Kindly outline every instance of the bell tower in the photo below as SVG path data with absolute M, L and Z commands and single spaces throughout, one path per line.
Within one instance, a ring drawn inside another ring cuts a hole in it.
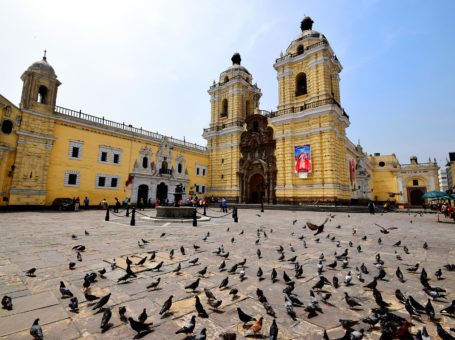
M 279 202 L 322 201 L 346 201 L 350 199 L 350 194 L 346 148 L 346 129 L 349 125 L 349 118 L 340 104 L 339 74 L 343 68 L 325 36 L 313 29 L 313 20 L 309 17 L 305 17 L 300 24 L 301 31 L 275 62 L 274 67 L 277 72 L 279 100 L 277 111 L 272 113 L 269 122 L 273 125 L 276 139 L 277 179 L 276 195 Z M 301 158 L 305 158 L 307 163 L 304 167 L 296 161 Z
M 51 65 L 47 62 L 46 51 L 44 51 L 44 56 L 41 60 L 34 63 L 22 74 L 21 79 L 23 81 L 23 85 L 20 108 L 47 114 L 53 114 L 56 101 L 58 87 L 61 85 L 54 70 Z
M 46 51 L 41 61 L 34 62 L 22 75 L 23 87 L 20 106 L 22 113 L 22 118 L 16 134 L 18 138 L 16 151 L 15 168 L 10 191 L 9 205 L 44 205 L 46 201 L 49 163 L 54 140 L 54 110 L 56 102 L 57 90 L 60 83 L 54 70 L 47 60 Z
M 210 127 L 204 130 L 203 136 L 207 141 L 209 152 L 209 164 L 208 168 L 209 180 L 208 194 L 218 197 L 225 197 L 232 202 L 239 199 L 240 193 L 238 176 L 240 153 L 240 136 L 244 129 L 244 123 L 246 118 L 251 116 L 258 112 L 259 102 L 262 92 L 253 82 L 253 78 L 249 71 L 241 64 L 241 57 L 239 53 L 235 53 L 231 58 L 232 64 L 228 69 L 221 73 L 218 82 L 214 81 L 208 92 L 211 98 L 211 118 Z

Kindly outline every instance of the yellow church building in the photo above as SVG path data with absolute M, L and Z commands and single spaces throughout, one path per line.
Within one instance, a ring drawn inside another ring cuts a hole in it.
M 51 205 L 56 198 L 69 197 L 89 198 L 92 206 L 105 199 L 112 204 L 115 198 L 131 197 L 132 203 L 168 200 L 172 203 L 176 186 L 182 184 L 186 196 L 203 196 L 226 197 L 230 202 L 247 203 L 273 203 L 296 204 L 304 202 L 327 202 L 362 203 L 371 200 L 419 204 L 424 191 L 439 190 L 437 162 L 419 164 L 414 156 L 409 165 L 401 165 L 394 155 L 367 155 L 360 145 L 353 144 L 345 135 L 351 121 L 342 106 L 339 85 L 342 66 L 324 35 L 312 29 L 313 21 L 306 16 L 301 23 L 301 31 L 273 65 L 277 73 L 279 99 L 277 111 L 260 110 L 261 89 L 253 82 L 253 76 L 241 63 L 241 56 L 236 53 L 232 58 L 232 63 L 209 88 L 211 107 L 209 127 L 203 130 L 203 136 L 207 141 L 207 146 L 201 146 L 99 117 L 64 108 L 56 105 L 58 89 L 61 84 L 46 57 L 30 66 L 22 75 L 23 87 L 19 108 L 0 94 L 0 206 Z

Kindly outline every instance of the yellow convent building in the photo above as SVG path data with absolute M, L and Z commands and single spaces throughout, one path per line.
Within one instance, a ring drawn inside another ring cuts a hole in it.
M 414 156 L 409 165 L 400 165 L 395 156 L 367 155 L 360 145 L 354 145 L 345 135 L 351 121 L 341 105 L 339 81 L 342 66 L 324 35 L 312 29 L 313 21 L 308 16 L 301 21 L 301 31 L 273 65 L 277 73 L 279 100 L 277 111 L 262 111 L 259 104 L 262 93 L 247 68 L 241 65 L 241 56 L 236 53 L 232 58 L 232 63 L 209 88 L 211 107 L 210 126 L 202 131 L 208 146 L 201 146 L 65 108 L 56 105 L 58 88 L 61 84 L 46 58 L 32 64 L 22 75 L 23 89 L 19 108 L 0 94 L 0 185 L 1 205 L 51 205 L 56 198 L 88 197 L 92 206 L 104 200 L 113 203 L 115 198 L 131 197 L 133 203 L 168 199 L 172 203 L 177 185 L 182 185 L 186 196 L 203 196 L 226 197 L 230 202 L 249 203 L 362 202 L 372 199 L 380 201 L 392 200 L 401 203 L 421 204 L 420 197 L 425 191 L 439 190 L 437 162 L 419 164 Z

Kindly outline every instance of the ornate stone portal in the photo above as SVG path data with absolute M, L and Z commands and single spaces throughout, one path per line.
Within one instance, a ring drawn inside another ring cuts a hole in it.
M 267 118 L 261 115 L 256 114 L 249 117 L 245 120 L 248 129 L 241 134 L 240 148 L 241 156 L 239 163 L 239 170 L 238 174 L 240 187 L 240 195 L 242 203 L 260 203 L 261 201 L 269 203 L 275 203 L 276 199 L 275 192 L 277 168 L 276 167 L 275 149 L 276 143 L 273 137 L 273 129 L 268 124 Z

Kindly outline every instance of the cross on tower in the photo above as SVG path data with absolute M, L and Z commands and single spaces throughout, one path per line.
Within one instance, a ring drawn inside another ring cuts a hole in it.
M 46 60 L 46 56 L 47 50 L 44 50 L 44 53 L 43 60 Z

